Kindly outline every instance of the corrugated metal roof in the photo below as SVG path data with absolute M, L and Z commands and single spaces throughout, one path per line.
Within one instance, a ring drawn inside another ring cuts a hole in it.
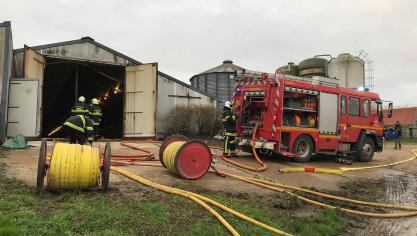
M 68 45 L 83 43 L 87 42 L 110 52 L 128 61 L 133 64 L 144 64 L 128 56 L 110 48 L 104 45 L 97 42 L 92 38 L 88 36 L 87 36 L 80 39 L 61 42 L 49 44 L 35 46 L 31 47 L 32 49 L 37 50 L 55 47 L 61 46 Z M 168 79 L 184 86 L 190 89 L 200 93 L 217 101 L 221 101 L 215 97 L 210 95 L 205 92 L 195 88 L 188 84 L 184 82 L 166 74 L 160 71 L 158 71 L 158 75 L 159 75 Z M 23 52 L 24 48 L 19 48 L 21 49 L 15 49 L 14 52 Z
M 230 60 L 224 60 L 222 64 L 211 69 L 210 69 L 198 74 L 218 73 L 223 73 L 227 72 L 232 73 L 236 71 L 237 70 L 242 70 L 243 68 L 232 63 L 234 62 Z
M 384 125 L 394 125 L 398 119 L 401 125 L 409 125 L 416 124 L 417 122 L 417 107 L 413 107 L 409 108 L 403 108 L 393 109 L 393 116 L 390 118 L 384 118 Z M 384 111 L 384 117 L 386 117 L 387 111 Z

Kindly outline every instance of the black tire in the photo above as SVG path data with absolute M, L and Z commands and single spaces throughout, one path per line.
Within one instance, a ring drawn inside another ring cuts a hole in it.
M 305 135 L 300 135 L 296 140 L 293 145 L 292 152 L 296 154 L 298 154 L 296 158 L 295 159 L 296 162 L 305 162 L 309 161 L 313 153 L 313 146 L 314 148 L 313 142 L 309 136 Z
M 253 146 L 248 145 L 244 145 L 239 147 L 241 151 L 248 153 L 253 154 L 252 147 Z
M 369 137 L 366 137 L 361 148 L 360 149 L 357 154 L 356 157 L 357 160 L 363 162 L 368 162 L 372 160 L 375 152 L 375 144 L 373 140 Z
M 256 154 L 261 158 L 265 158 L 271 156 L 272 154 L 272 150 L 267 149 L 263 149 L 257 148 L 256 150 Z M 253 153 L 252 146 L 248 145 L 243 145 L 245 146 L 240 146 L 240 149 L 244 152 L 250 153 L 250 154 L 254 155 Z
M 266 158 L 271 156 L 272 154 L 272 150 L 263 148 L 260 148 L 256 149 L 256 151 L 257 155 L 261 158 Z
M 108 191 L 109 183 L 110 172 L 111 156 L 111 147 L 110 143 L 106 143 L 105 150 L 103 156 L 103 165 L 101 169 L 101 190 L 102 192 L 106 192 Z
M 42 192 L 44 184 L 44 180 L 46 173 L 46 162 L 47 148 L 47 144 L 46 139 L 42 139 L 40 148 L 38 162 L 37 181 L 37 190 Z

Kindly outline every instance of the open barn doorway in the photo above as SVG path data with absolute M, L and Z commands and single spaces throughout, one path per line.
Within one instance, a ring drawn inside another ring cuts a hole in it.
M 47 137 L 53 130 L 64 122 L 70 115 L 70 111 L 75 101 L 81 96 L 85 97 L 88 104 L 92 98 L 99 98 L 103 114 L 100 130 L 100 133 L 103 138 L 116 139 L 122 138 L 123 130 L 123 85 L 125 70 L 124 66 L 104 64 L 80 61 L 67 60 L 47 57 L 46 61 L 44 82 L 43 89 L 43 101 L 42 136 Z M 53 134 L 52 137 L 64 137 L 65 133 L 60 131 Z

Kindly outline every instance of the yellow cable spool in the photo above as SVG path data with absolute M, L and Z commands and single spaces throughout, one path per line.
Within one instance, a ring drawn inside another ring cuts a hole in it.
M 110 144 L 107 144 L 103 155 L 101 155 L 99 149 L 89 146 L 74 144 L 56 143 L 53 148 L 53 153 L 48 163 L 46 159 L 46 140 L 42 140 L 42 142 L 38 164 L 38 171 L 37 186 L 39 190 L 44 190 L 44 178 L 47 177 L 46 186 L 46 190 L 80 190 L 98 187 L 103 191 L 107 191 L 108 187 L 111 157 Z
M 88 189 L 97 186 L 100 173 L 100 160 L 98 148 L 93 148 L 89 146 L 85 146 L 62 143 L 57 143 L 54 148 L 54 152 L 50 161 L 50 166 L 47 185 L 47 190 L 74 189 Z
M 163 166 L 168 169 L 169 173 L 175 174 L 185 179 L 197 179 L 201 177 L 206 173 L 207 173 L 211 165 L 212 159 L 212 155 L 210 150 L 208 146 L 204 143 L 195 139 L 190 141 L 185 137 L 181 135 L 174 135 L 165 140 L 162 144 L 160 150 L 160 160 Z

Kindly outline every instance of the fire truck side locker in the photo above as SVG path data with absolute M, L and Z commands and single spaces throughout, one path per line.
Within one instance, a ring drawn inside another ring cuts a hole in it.
M 319 120 L 318 124 L 319 132 L 319 138 L 317 151 L 323 153 L 336 153 L 338 144 L 338 114 L 339 108 L 338 94 L 334 94 L 330 93 L 320 92 L 319 103 Z

